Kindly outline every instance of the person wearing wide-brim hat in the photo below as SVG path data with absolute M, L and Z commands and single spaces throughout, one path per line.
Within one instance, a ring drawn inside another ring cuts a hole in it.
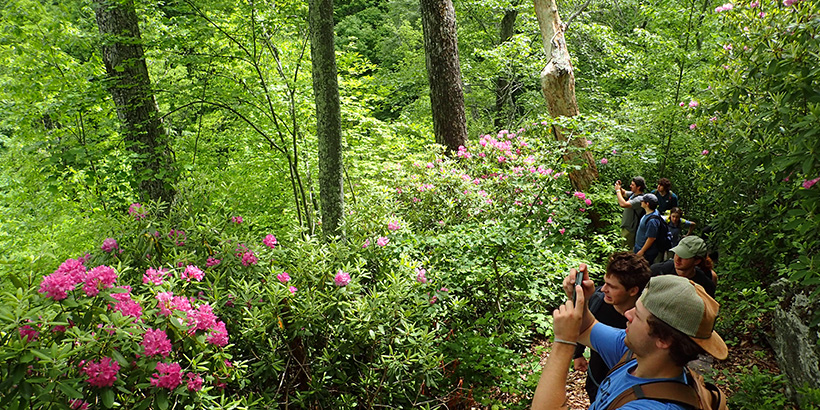
M 718 359 L 725 359 L 728 355 L 728 348 L 720 336 L 713 330 L 720 305 L 698 285 L 683 277 L 668 275 L 652 277 L 634 308 L 625 313 L 628 323 L 626 330 L 616 329 L 597 322 L 589 312 L 585 301 L 594 292 L 594 283 L 590 280 L 586 265 L 582 264 L 578 271 L 572 269 L 564 281 L 564 290 L 571 296 L 576 275 L 583 275 L 583 285 L 574 288 L 578 295 L 575 304 L 571 299 L 553 312 L 554 343 L 534 396 L 532 408 L 540 410 L 566 409 L 566 378 L 575 343 L 580 343 L 594 348 L 610 366 L 614 366 L 630 350 L 633 358 L 609 374 L 601 384 L 598 395 L 589 409 L 596 410 L 606 409 L 621 393 L 648 382 L 663 381 L 686 383 L 689 373 L 684 371 L 686 364 L 701 354 L 708 354 Z M 685 409 L 683 405 L 644 398 L 623 404 L 622 409 Z

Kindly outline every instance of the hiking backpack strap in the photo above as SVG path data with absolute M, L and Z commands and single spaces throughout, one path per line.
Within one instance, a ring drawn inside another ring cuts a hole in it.
M 607 408 L 609 410 L 617 409 L 629 402 L 640 399 L 651 399 L 666 402 L 671 402 L 689 407 L 693 409 L 701 409 L 700 401 L 696 391 L 691 387 L 680 382 L 666 381 L 660 381 L 636 385 L 624 391 L 611 401 Z

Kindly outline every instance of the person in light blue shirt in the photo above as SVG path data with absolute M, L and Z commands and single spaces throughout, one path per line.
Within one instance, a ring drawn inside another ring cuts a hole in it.
M 597 397 L 591 404 L 590 410 L 605 410 L 623 392 L 651 381 L 665 381 L 682 383 L 681 389 L 692 389 L 686 383 L 689 376 L 685 369 L 686 363 L 706 353 L 722 360 L 728 356 L 728 347 L 713 329 L 720 305 L 700 287 L 683 277 L 668 275 L 653 277 L 632 309 L 624 312 L 628 322 L 626 330 L 612 328 L 597 322 L 588 309 L 586 301 L 594 292 L 595 285 L 589 278 L 587 266 L 582 263 L 578 270 L 572 268 L 562 284 L 570 299 L 553 312 L 554 343 L 533 398 L 532 410 L 566 409 L 566 379 L 576 343 L 580 343 L 595 349 L 609 366 L 615 366 L 627 352 L 633 353 L 626 363 L 609 374 L 600 385 Z M 684 406 L 661 399 L 636 398 L 616 408 L 624 409 L 683 410 Z M 574 286 L 577 275 L 582 275 L 582 285 Z M 577 294 L 575 302 L 571 299 L 573 293 Z

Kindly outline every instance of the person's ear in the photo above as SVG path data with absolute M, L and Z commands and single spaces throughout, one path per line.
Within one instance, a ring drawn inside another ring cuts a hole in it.
M 639 287 L 635 286 L 628 290 L 628 293 L 630 297 L 635 296 L 639 293 L 640 293 L 640 291 Z
M 655 340 L 656 347 L 660 349 L 669 349 L 671 346 L 671 341 L 669 341 L 659 338 L 656 337 Z

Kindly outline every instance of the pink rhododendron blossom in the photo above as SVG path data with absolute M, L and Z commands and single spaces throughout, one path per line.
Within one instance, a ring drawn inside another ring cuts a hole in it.
M 207 330 L 215 326 L 218 318 L 213 313 L 213 308 L 207 303 L 199 305 L 196 309 L 190 309 L 187 314 L 188 323 L 191 331 L 202 330 Z
M 132 203 L 129 208 L 128 213 L 137 220 L 141 220 L 147 216 L 145 213 L 143 205 L 139 203 Z
M 153 283 L 155 285 L 159 285 L 163 283 L 165 278 L 168 274 L 167 269 L 162 268 L 156 269 L 152 268 L 148 268 L 145 273 L 143 277 L 143 284 Z
M 434 164 L 432 163 L 428 163 L 425 165 L 427 166 L 425 167 L 429 169 L 434 167 Z
M 758 15 L 759 18 L 764 18 L 766 15 L 766 13 L 764 12 L 760 12 Z
M 436 303 L 438 298 L 434 295 L 430 300 L 429 304 L 434 304 Z
M 155 370 L 156 368 L 157 373 L 153 373 L 150 381 L 150 385 L 161 388 L 173 389 L 177 387 L 181 382 L 182 375 L 181 371 L 181 367 L 177 362 L 169 363 L 157 362 Z
M 552 216 L 548 217 L 547 223 L 550 224 L 554 223 L 552 217 L 550 217 Z
M 186 238 L 186 234 L 184 231 L 180 230 L 171 229 L 171 231 L 169 231 L 168 238 L 174 240 L 176 246 L 183 246 L 185 243 Z
M 613 155 L 617 154 L 617 150 L 615 149 L 613 149 L 612 152 Z
M 724 45 L 723 46 L 724 50 L 729 51 L 731 51 L 733 48 L 732 44 L 726 44 Z
M 167 358 L 172 348 L 171 343 L 166 334 L 163 330 L 148 328 L 145 333 L 141 344 L 144 348 L 144 354 L 147 356 L 160 355 Z
M 416 203 L 421 201 L 421 199 L 416 197 L 413 197 L 412 200 L 413 203 Z
M 91 386 L 98 387 L 110 387 L 117 380 L 116 376 L 120 368 L 119 363 L 116 361 L 108 357 L 104 357 L 98 362 L 90 361 L 85 364 L 82 370 L 88 377 L 87 381 Z
M 428 279 L 426 277 L 426 270 L 422 268 L 417 268 L 416 271 L 416 281 L 423 284 L 427 283 Z
M 683 107 L 687 104 L 686 103 L 682 101 L 682 102 L 679 103 L 680 108 L 681 107 Z
M 820 181 L 820 177 L 810 180 L 805 180 L 802 184 L 803 188 L 808 189 L 809 189 L 813 186 L 819 181 Z
M 255 265 L 258 263 L 258 259 L 252 251 L 248 251 L 242 254 L 242 262 L 243 266 L 246 266 Z
M 752 8 L 757 8 L 759 6 L 759 2 L 758 1 L 754 1 L 750 3 L 749 7 Z
M 291 280 L 291 278 L 287 272 L 283 272 L 277 275 L 277 279 L 282 283 L 286 283 Z
M 698 101 L 694 100 L 691 100 L 688 105 L 690 109 L 691 108 L 695 108 L 699 106 L 699 105 Z
M 100 290 L 105 289 L 112 288 L 117 278 L 117 273 L 113 268 L 103 265 L 91 269 L 87 275 L 86 280 L 83 286 L 83 289 L 86 295 L 90 297 L 96 296 Z
M 590 206 L 592 203 L 591 199 L 587 198 L 586 200 L 585 198 L 585 204 L 588 206 Z
M 726 3 L 716 8 L 715 11 L 716 12 L 730 11 L 733 9 L 734 5 L 731 3 Z
M 693 130 L 697 128 L 697 124 L 694 123 L 690 125 L 689 128 L 691 130 Z
M 72 410 L 88 410 L 89 408 L 89 403 L 86 402 L 80 399 L 73 399 L 69 401 L 69 405 Z
M 710 122 L 713 122 L 717 120 L 717 117 L 715 116 L 711 117 L 709 119 Z
M 106 238 L 103 242 L 101 246 L 101 250 L 105 252 L 110 252 L 118 248 L 118 244 L 114 238 Z
M 704 155 L 704 156 L 709 154 L 709 150 L 703 150 L 701 154 Z
M 798 3 L 801 0 L 783 0 L 783 5 L 786 6 L 791 6 L 794 4 Z
M 182 274 L 182 278 L 189 282 L 192 278 L 197 281 L 201 281 L 204 277 L 204 272 L 195 265 L 188 265 Z
M 131 300 L 130 291 L 131 293 L 131 287 L 127 285 L 124 285 L 113 289 L 109 296 L 120 302 Z
M 608 163 L 608 159 L 606 158 L 602 158 L 600 161 L 600 162 L 602 165 L 606 165 Z
M 270 249 L 274 249 L 278 243 L 278 242 L 275 236 L 271 234 L 267 234 L 263 240 L 263 244 L 270 248 Z
M 572 194 L 576 197 L 583 200 L 586 199 L 586 195 L 582 192 L 576 191 Z
M 227 345 L 229 341 L 228 332 L 227 332 L 225 323 L 219 320 L 211 329 L 211 334 L 206 338 L 206 342 L 218 346 L 223 347 Z
M 212 257 L 208 257 L 206 263 L 206 267 L 209 267 L 214 266 L 220 263 L 221 261 L 221 259 L 217 259 Z
M 388 223 L 388 230 L 393 231 L 399 230 L 401 227 L 401 226 L 398 222 L 392 221 Z
M 196 374 L 189 371 L 186 375 L 188 379 L 187 384 L 187 390 L 196 392 L 202 390 L 204 379 Z
M 362 248 L 367 248 L 370 244 L 370 239 L 366 239 L 364 243 L 362 244 Z
M 386 246 L 389 242 L 389 238 L 385 237 L 379 237 L 376 242 L 377 245 L 381 247 L 382 247 Z
M 27 342 L 36 341 L 39 337 L 40 333 L 29 325 L 24 325 L 18 328 L 21 339 L 23 339 Z
M 341 270 L 339 270 L 335 276 L 334 281 L 336 285 L 342 287 L 347 285 L 350 283 L 351 279 L 349 274 Z
M 289 290 L 291 294 L 295 294 L 298 290 L 298 288 L 294 286 L 291 286 L 287 289 Z
M 137 320 L 140 320 L 142 313 L 142 308 L 139 303 L 129 298 L 129 300 L 121 301 L 114 305 L 114 310 L 120 312 L 124 316 L 129 316 L 133 317 Z
M 562 235 L 564 234 L 566 230 L 564 228 L 560 228 L 562 229 L 559 229 L 559 231 Z
M 243 222 L 243 217 L 241 216 L 235 216 L 231 218 L 231 221 L 236 224 L 242 224 Z

